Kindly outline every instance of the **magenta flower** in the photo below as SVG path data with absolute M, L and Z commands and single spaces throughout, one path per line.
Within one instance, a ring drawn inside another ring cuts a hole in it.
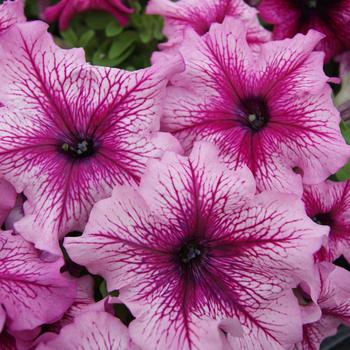
M 318 306 L 321 310 L 321 316 L 316 322 L 312 318 L 307 310 L 303 310 L 305 315 L 303 330 L 303 339 L 301 343 L 296 344 L 293 350 L 319 350 L 321 342 L 327 337 L 336 334 L 338 326 L 342 323 L 350 325 L 350 273 L 342 268 L 333 266 L 334 270 L 330 272 L 331 264 L 320 264 L 321 286 L 321 293 L 317 302 Z M 299 294 L 299 299 L 301 310 L 315 307 L 309 297 L 305 295 L 301 298 Z
M 254 327 L 255 337 L 271 337 L 266 334 L 269 329 L 256 313 L 260 310 L 276 307 L 278 299 L 301 278 L 313 278 L 313 254 L 321 245 L 322 236 L 327 234 L 327 228 L 318 226 L 307 217 L 301 200 L 294 196 L 275 193 L 265 193 L 255 196 L 255 186 L 253 178 L 246 168 L 239 171 L 228 170 L 219 160 L 216 149 L 209 143 L 196 144 L 188 159 L 170 152 L 165 154 L 162 161 L 151 161 L 142 180 L 138 191 L 128 186 L 118 187 L 114 190 L 111 198 L 101 201 L 95 205 L 84 233 L 80 238 L 65 238 L 65 246 L 71 258 L 78 263 L 85 266 L 94 274 L 100 274 L 106 279 L 109 291 L 120 289 L 120 296 L 137 318 L 130 325 L 131 335 L 136 344 L 145 349 L 184 349 L 227 349 L 226 341 L 218 326 L 233 335 L 241 335 L 242 328 L 233 321 L 238 318 L 244 329 Z M 282 342 L 287 336 L 280 333 L 295 332 L 293 328 L 302 326 L 285 322 L 284 315 L 274 312 L 277 318 L 272 328 L 280 325 L 278 332 Z
M 33 329 L 41 324 L 55 322 L 60 318 L 72 303 L 74 299 L 76 291 L 75 283 L 70 279 L 65 277 L 60 273 L 60 269 L 63 264 L 63 260 L 59 259 L 51 263 L 41 260 L 39 252 L 33 248 L 31 244 L 23 240 L 19 235 L 15 235 L 10 231 L 2 231 L 0 234 L 0 298 L 6 314 L 6 320 L 8 329 L 12 331 L 20 331 Z
M 305 186 L 303 198 L 308 216 L 314 220 L 317 224 L 329 226 L 330 230 L 328 242 L 320 251 L 319 256 L 322 260 L 332 261 L 343 255 L 350 263 L 350 181 L 344 182 L 335 182 L 328 181 L 314 186 Z
M 158 132 L 163 99 L 167 82 L 166 74 L 170 72 L 164 64 L 136 72 L 129 72 L 102 67 L 93 67 L 85 63 L 83 50 L 63 50 L 55 46 L 43 22 L 33 22 L 20 25 L 9 31 L 1 43 L 0 56 L 0 65 L 2 69 L 0 99 L 7 107 L 0 109 L 0 172 L 15 185 L 18 192 L 24 192 L 28 199 L 25 205 L 26 217 L 14 226 L 27 240 L 35 243 L 38 248 L 59 254 L 58 240 L 70 231 L 83 230 L 91 207 L 97 200 L 109 195 L 115 184 L 137 183 L 148 159 L 160 156 L 166 148 L 179 150 L 178 142 L 171 135 Z M 170 62 L 171 69 L 178 69 L 177 63 Z
M 23 22 L 27 21 L 24 15 L 24 0 L 16 0 L 12 1 L 6 0 L 0 6 L 0 36 L 7 31 L 10 27 L 16 23 Z
M 275 39 L 291 38 L 298 33 L 302 33 L 306 34 L 310 29 L 314 29 L 324 34 L 325 38 L 317 45 L 317 50 L 322 50 L 326 52 L 325 60 L 328 61 L 336 55 L 346 50 L 350 49 L 350 29 L 349 25 L 350 19 L 350 0 L 262 0 L 259 6 L 259 10 L 262 17 L 265 21 L 274 25 L 273 35 Z
M 226 19 L 222 25 L 213 25 L 208 35 L 202 38 L 192 31 L 188 33 L 186 40 L 180 50 L 185 59 L 186 71 L 175 75 L 168 90 L 163 123 L 164 130 L 171 131 L 182 143 L 186 150 L 190 150 L 195 140 L 207 140 L 219 146 L 221 155 L 225 160 L 228 166 L 236 168 L 244 164 L 250 168 L 256 178 L 258 190 L 271 189 L 302 195 L 302 184 L 300 172 L 304 183 L 309 184 L 319 183 L 335 172 L 346 163 L 350 156 L 350 147 L 346 145 L 339 129 L 339 113 L 332 103 L 331 90 L 327 83 L 329 79 L 323 72 L 323 53 L 312 52 L 322 36 L 313 30 L 307 36 L 297 35 L 294 39 L 262 44 L 260 55 L 254 55 L 246 43 L 244 26 L 231 19 Z
M 15 207 L 17 197 L 17 193 L 11 184 L 5 180 L 1 179 L 0 180 L 0 226 L 4 223 L 12 209 Z
M 68 28 L 69 24 L 73 17 L 79 13 L 91 10 L 100 10 L 108 12 L 115 17 L 118 22 L 123 26 L 127 24 L 129 14 L 134 11 L 124 5 L 122 0 L 61 0 L 56 4 L 49 7 L 44 11 L 44 17 L 48 22 L 52 22 L 58 20 L 59 24 L 60 30 L 65 30 Z
M 77 350 L 89 350 L 93 349 L 104 350 L 139 350 L 131 341 L 128 333 L 128 329 L 122 324 L 120 320 L 105 312 L 88 312 L 77 317 L 73 323 L 64 327 L 58 336 L 57 336 L 52 340 L 41 344 L 35 349 L 40 350 Z
M 261 26 L 258 20 L 256 9 L 249 6 L 242 0 L 181 0 L 174 3 L 169 0 L 151 0 L 148 4 L 147 9 L 147 13 L 161 15 L 164 19 L 164 33 L 167 37 L 169 41 L 161 46 L 167 48 L 181 43 L 184 37 L 185 30 L 190 27 L 194 29 L 199 35 L 204 35 L 208 33 L 212 24 L 217 23 L 222 23 L 227 16 L 232 17 L 233 19 L 242 21 L 247 27 L 247 42 L 254 47 L 259 45 L 264 42 L 268 41 L 271 37 L 270 33 Z

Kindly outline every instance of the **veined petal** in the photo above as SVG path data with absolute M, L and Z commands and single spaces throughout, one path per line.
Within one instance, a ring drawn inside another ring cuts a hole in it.
M 39 21 L 16 26 L 9 31 L 2 43 L 0 54 L 0 64 L 3 69 L 3 83 L 0 89 L 0 99 L 6 107 L 1 108 L 0 135 L 0 173 L 12 181 L 18 191 L 23 191 L 28 199 L 25 205 L 25 217 L 16 224 L 16 229 L 28 240 L 35 243 L 38 248 L 60 254 L 58 243 L 69 231 L 83 230 L 91 208 L 97 200 L 107 197 L 116 184 L 130 184 L 138 182 L 149 158 L 159 158 L 165 150 L 181 151 L 177 141 L 169 135 L 159 134 L 159 120 L 162 113 L 162 102 L 169 75 L 183 68 L 181 58 L 174 58 L 160 69 L 159 65 L 135 72 L 130 72 L 102 67 L 93 67 L 85 63 L 82 49 L 62 50 L 54 44 L 50 35 L 46 31 L 47 25 Z
M 219 349 L 227 349 L 219 326 L 224 320 L 238 318 L 246 329 L 246 333 L 252 332 L 263 339 L 263 331 L 254 329 L 260 318 L 259 310 L 271 307 L 275 303 L 284 303 L 286 292 L 302 281 L 314 278 L 314 253 L 320 248 L 323 236 L 328 234 L 328 227 L 321 228 L 307 217 L 302 201 L 297 196 L 267 192 L 254 196 L 254 182 L 247 170 L 231 171 L 218 162 L 216 147 L 206 143 L 198 143 L 188 158 L 166 152 L 161 161 L 151 162 L 138 189 L 127 186 L 117 187 L 110 198 L 97 203 L 92 211 L 90 219 L 82 236 L 75 238 L 66 237 L 64 245 L 70 257 L 93 273 L 102 275 L 107 281 L 108 290 L 119 290 L 121 299 L 136 317 L 132 336 L 137 344 L 147 344 L 147 349 L 203 349 L 206 338 L 215 343 Z M 275 344 L 293 343 L 302 327 L 297 325 L 289 337 L 285 333 Z M 276 323 L 271 323 L 270 328 L 276 330 Z
M 292 39 L 262 44 L 260 54 L 254 55 L 244 36 L 244 27 L 227 17 L 221 25 L 213 25 L 206 37 L 200 37 L 193 32 L 187 35 L 185 44 L 180 47 L 187 70 L 174 76 L 168 89 L 162 126 L 164 130 L 172 132 L 189 152 L 196 140 L 206 140 L 214 143 L 219 147 L 221 156 L 229 167 L 240 167 L 246 164 L 255 175 L 258 190 L 270 189 L 301 195 L 303 182 L 307 184 L 317 184 L 339 170 L 350 158 L 350 148 L 345 142 L 339 130 L 340 115 L 332 103 L 330 87 L 328 85 L 329 78 L 323 73 L 323 58 L 322 53 L 312 51 L 322 38 L 322 34 L 312 30 L 306 35 L 298 35 Z M 300 175 L 294 173 L 297 168 Z M 328 161 L 331 156 L 333 161 Z
M 165 20 L 164 33 L 168 38 L 168 42 L 161 47 L 166 48 L 179 45 L 183 39 L 184 33 L 188 28 L 192 28 L 200 35 L 206 35 L 213 23 L 222 23 L 226 17 L 231 17 L 235 20 L 242 21 L 247 28 L 246 36 L 249 44 L 254 47 L 270 39 L 270 33 L 262 27 L 258 21 L 257 15 L 257 11 L 253 8 L 249 6 L 242 0 L 182 0 L 175 3 L 168 0 L 151 0 L 147 6 L 147 13 L 161 15 Z
M 319 224 L 329 226 L 330 230 L 329 238 L 327 243 L 320 253 L 320 259 L 331 262 L 343 255 L 349 262 L 350 256 L 348 252 L 350 245 L 350 238 L 349 234 L 350 226 L 349 212 L 350 208 L 350 185 L 349 181 L 345 182 L 337 182 L 327 181 L 317 185 L 309 186 L 305 186 L 303 197 L 305 204 L 307 214 Z
M 7 1 L 3 2 L 0 6 L 0 36 L 4 34 L 10 27 L 16 23 L 23 22 L 27 21 L 24 15 L 24 0 L 13 0 L 11 1 Z
M 39 252 L 35 250 L 31 244 L 23 240 L 19 235 L 15 235 L 10 231 L 2 231 L 0 237 L 0 259 L 1 263 L 0 284 L 1 303 L 6 311 L 8 326 L 10 330 L 16 331 L 28 329 L 32 329 L 42 324 L 54 322 L 60 318 L 73 301 L 76 291 L 75 282 L 59 273 L 63 263 L 63 259 L 59 259 L 52 263 L 48 263 L 41 260 Z
M 72 324 L 65 326 L 57 337 L 39 345 L 36 350 L 62 350 L 60 349 L 71 350 L 81 349 L 84 350 L 94 349 L 105 350 L 137 350 L 138 348 L 132 343 L 128 334 L 128 329 L 122 324 L 120 320 L 105 312 L 87 312 L 76 318 Z

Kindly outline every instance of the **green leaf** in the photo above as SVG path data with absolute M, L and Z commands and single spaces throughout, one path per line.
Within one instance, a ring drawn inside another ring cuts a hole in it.
M 93 30 L 89 30 L 83 34 L 80 38 L 79 40 L 80 46 L 85 47 L 89 44 L 95 35 L 95 31 Z
M 132 45 L 132 46 L 128 48 L 125 52 L 116 59 L 116 61 L 115 65 L 118 65 L 125 61 L 133 52 L 135 48 L 135 45 Z
M 100 30 L 105 29 L 108 24 L 113 21 L 115 21 L 114 17 L 109 14 L 105 12 L 98 11 L 94 11 L 92 12 L 87 12 L 84 17 L 85 21 L 89 28 L 96 30 Z
M 99 286 L 99 291 L 102 297 L 103 298 L 107 296 L 108 295 L 106 282 L 104 279 Z
M 336 175 L 336 179 L 339 181 L 344 181 L 350 179 L 350 162 L 348 162 L 343 168 L 338 171 Z
M 112 44 L 108 53 L 108 58 L 113 59 L 114 59 L 122 55 L 122 53 L 135 43 L 138 37 L 137 33 L 136 33 L 132 31 L 125 31 L 115 38 Z
M 340 128 L 343 136 L 345 140 L 348 143 L 346 144 L 350 144 L 350 126 L 343 122 L 340 123 Z
M 76 34 L 73 30 L 74 29 L 70 28 L 65 31 L 63 31 L 62 30 L 61 35 L 65 42 L 66 43 L 74 47 L 74 46 L 78 46 L 78 38 Z
M 109 23 L 105 29 L 105 33 L 107 37 L 114 37 L 120 34 L 123 30 L 123 29 L 117 21 L 113 21 Z

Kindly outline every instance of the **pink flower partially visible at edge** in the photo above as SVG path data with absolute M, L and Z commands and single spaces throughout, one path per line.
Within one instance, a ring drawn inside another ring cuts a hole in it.
M 310 29 L 314 29 L 326 35 L 318 44 L 315 49 L 325 51 L 325 60 L 327 63 L 330 59 L 343 52 L 350 49 L 350 0 L 262 0 L 259 6 L 260 16 L 267 22 L 274 25 L 273 36 L 276 40 L 293 37 L 298 33 L 306 34 Z
M 161 15 L 164 19 L 164 33 L 168 39 L 167 43 L 161 45 L 162 48 L 169 48 L 180 44 L 184 39 L 185 29 L 192 28 L 200 35 L 204 35 L 208 33 L 212 24 L 217 23 L 222 23 L 226 17 L 231 17 L 235 20 L 242 21 L 242 25 L 247 26 L 247 42 L 253 47 L 257 47 L 262 43 L 270 40 L 271 34 L 261 26 L 258 20 L 256 9 L 249 6 L 242 0 L 182 0 L 175 2 L 168 0 L 151 0 L 147 6 L 146 13 Z
M 122 26 L 126 25 L 128 21 L 128 16 L 134 11 L 130 8 L 129 8 L 123 4 L 122 0 L 60 0 L 58 3 L 47 8 L 46 9 L 43 16 L 48 22 L 52 22 L 58 20 L 59 24 L 60 30 L 66 30 L 69 26 L 69 24 L 73 17 L 79 13 L 91 10 L 100 10 L 105 11 L 113 15 L 116 19 Z

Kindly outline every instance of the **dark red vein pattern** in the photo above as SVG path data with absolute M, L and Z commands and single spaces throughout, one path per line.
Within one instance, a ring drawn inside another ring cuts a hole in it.
M 312 52 L 322 35 L 312 30 L 307 36 L 299 35 L 292 39 L 261 44 L 259 55 L 254 55 L 245 38 L 246 31 L 243 25 L 227 17 L 222 25 L 213 25 L 207 36 L 200 37 L 193 31 L 187 34 L 186 44 L 179 48 L 184 57 L 186 66 L 185 72 L 176 75 L 168 89 L 163 122 L 163 129 L 172 132 L 182 143 L 188 152 L 196 140 L 207 140 L 219 146 L 221 154 L 229 167 L 238 167 L 244 164 L 248 166 L 256 177 L 258 190 L 271 189 L 301 195 L 302 191 L 301 175 L 294 173 L 297 167 L 302 174 L 304 183 L 315 184 L 323 181 L 346 163 L 350 156 L 350 147 L 346 145 L 339 129 L 340 116 L 332 102 L 330 88 L 327 83 L 328 79 L 323 72 L 323 54 L 319 52 Z
M 121 298 L 138 318 L 130 324 L 132 339 L 146 350 L 177 349 L 189 350 L 206 349 L 225 349 L 226 340 L 218 330 L 220 320 L 238 317 L 246 334 L 250 332 L 257 338 L 274 339 L 277 343 L 290 345 L 298 340 L 301 333 L 301 322 L 290 325 L 286 320 L 288 314 L 286 306 L 280 307 L 279 302 L 293 298 L 285 291 L 302 278 L 310 278 L 313 274 L 313 253 L 319 249 L 322 237 L 328 233 L 328 229 L 315 224 L 307 217 L 301 201 L 293 196 L 266 192 L 256 196 L 254 180 L 246 168 L 236 172 L 228 169 L 218 161 L 218 155 L 214 146 L 203 143 L 196 145 L 190 157 L 186 158 L 169 152 L 159 161 L 151 161 L 142 180 L 139 192 L 127 186 L 115 188 L 112 198 L 100 202 L 95 206 L 83 236 L 78 238 L 66 238 L 65 247 L 73 260 L 87 267 L 92 273 L 101 275 L 106 279 L 109 290 L 122 289 Z M 273 323 L 265 319 L 260 310 L 268 310 L 278 317 Z
M 11 231 L 2 231 L 0 235 L 0 298 L 6 314 L 7 326 L 12 331 L 18 331 L 32 329 L 42 324 L 57 321 L 69 307 L 73 302 L 76 293 L 75 282 L 59 273 L 63 264 L 63 260 L 59 259 L 55 262 L 49 263 L 40 259 L 39 252 L 29 243 L 25 241 L 18 235 L 11 234 Z
M 93 67 L 85 63 L 83 51 L 79 49 L 63 50 L 57 47 L 46 30 L 47 26 L 42 22 L 31 22 L 19 25 L 9 31 L 1 43 L 0 56 L 3 83 L 0 88 L 0 101 L 6 106 L 0 109 L 0 172 L 14 184 L 18 192 L 23 191 L 28 198 L 25 218 L 17 224 L 16 228 L 26 239 L 35 243 L 38 248 L 58 253 L 58 240 L 70 231 L 83 229 L 92 205 L 98 200 L 107 196 L 116 184 L 137 183 L 149 158 L 160 156 L 165 149 L 178 149 L 177 141 L 168 134 L 158 133 L 161 104 L 169 71 L 166 66 L 162 65 L 162 73 L 156 66 L 133 73 L 102 67 Z M 89 142 L 88 148 L 80 159 L 77 151 L 82 142 Z M 178 67 L 173 63 L 171 69 Z

